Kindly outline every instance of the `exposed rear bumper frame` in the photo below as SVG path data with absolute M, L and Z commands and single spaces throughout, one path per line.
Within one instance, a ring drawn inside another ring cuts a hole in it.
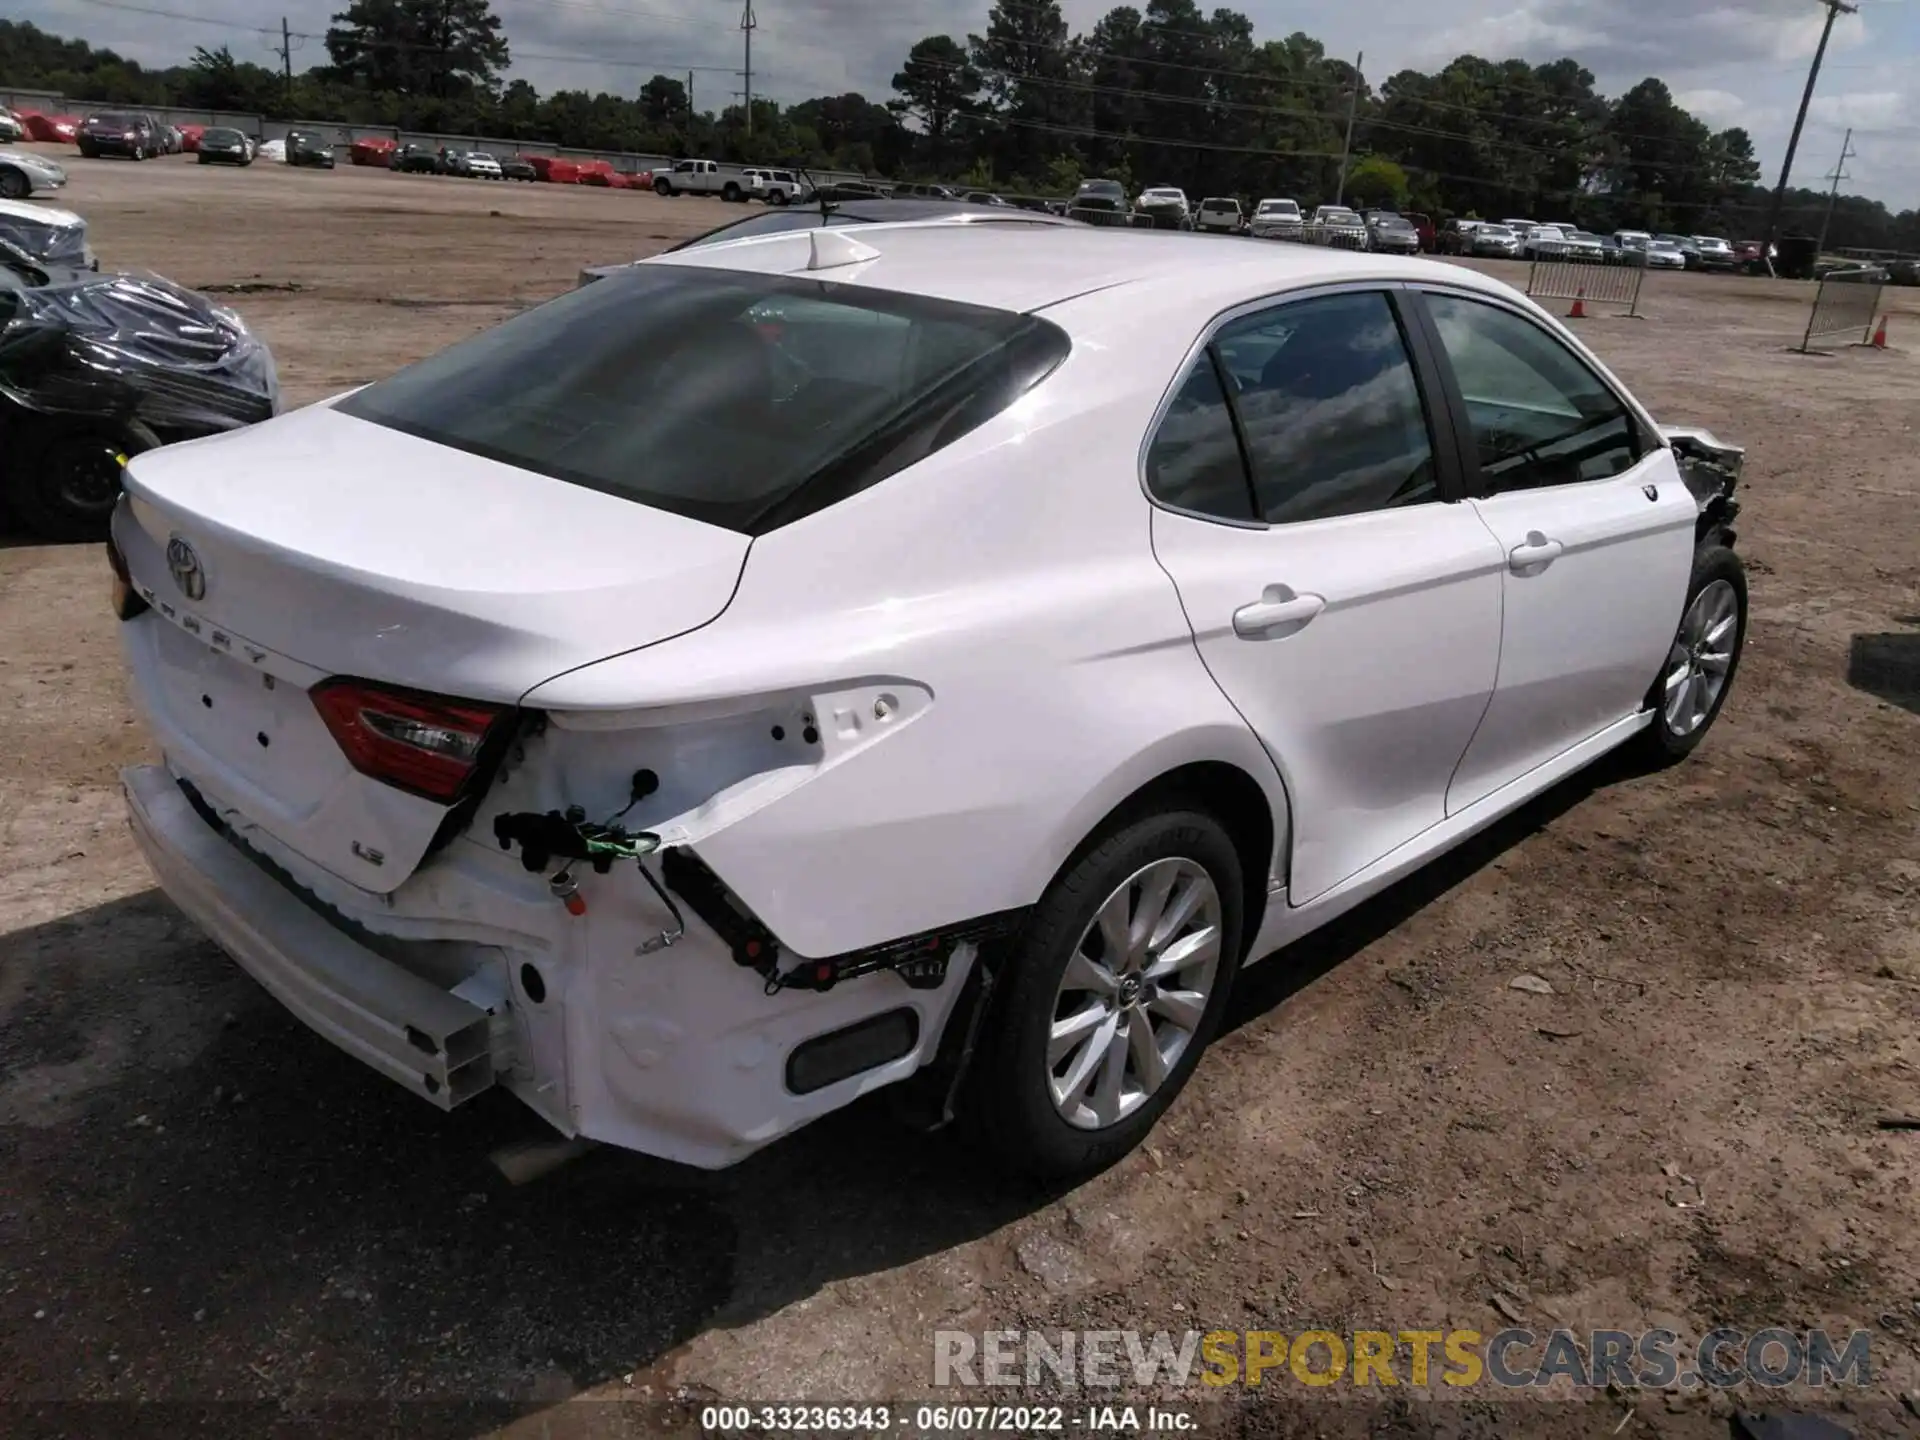
M 131 829 L 157 879 L 177 905 L 301 1021 L 330 1042 L 446 1111 L 491 1087 L 507 1059 L 495 1055 L 492 1016 L 506 1001 L 488 994 L 480 976 L 448 992 L 344 935 L 253 862 L 205 820 L 171 774 L 162 766 L 143 766 L 122 772 Z

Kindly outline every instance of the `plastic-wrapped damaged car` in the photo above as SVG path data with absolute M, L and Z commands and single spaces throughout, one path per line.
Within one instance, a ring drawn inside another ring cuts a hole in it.
M 0 199 L 0 242 L 20 252 L 29 260 L 57 267 L 84 270 L 97 268 L 97 261 L 89 247 L 86 221 L 76 213 L 43 205 L 29 204 Z
M 33 531 L 53 541 L 103 536 L 119 491 L 121 470 L 128 456 L 168 443 L 230 430 L 270 417 L 278 408 L 277 374 L 269 352 L 236 315 L 158 276 L 104 275 L 36 263 L 15 247 L 0 244 L 0 492 Z

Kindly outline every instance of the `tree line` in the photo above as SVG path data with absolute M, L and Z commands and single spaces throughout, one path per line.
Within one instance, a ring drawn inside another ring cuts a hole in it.
M 654 74 L 630 96 L 561 89 L 543 96 L 524 80 L 502 81 L 512 57 L 508 39 L 488 0 L 351 0 L 323 37 L 328 61 L 289 77 L 220 48 L 197 48 L 185 64 L 157 70 L 23 23 L 0 21 L 0 81 L 109 102 L 234 110 L 612 150 L 838 168 L 1053 196 L 1096 174 L 1130 185 L 1175 184 L 1197 195 L 1291 196 L 1308 205 L 1334 199 L 1443 216 L 1569 218 L 1591 229 L 1639 228 L 1748 237 L 1764 228 L 1767 196 L 1750 136 L 1740 128 L 1714 130 L 1677 103 L 1662 80 L 1649 77 L 1615 98 L 1600 94 L 1593 75 L 1572 58 L 1540 64 L 1463 55 L 1433 73 L 1402 69 L 1376 84 L 1306 33 L 1261 40 L 1244 14 L 1180 0 L 1117 7 L 1076 35 L 1055 0 L 996 0 L 981 35 L 930 35 L 911 46 L 882 101 L 855 92 L 787 105 L 755 99 L 750 128 L 742 105 L 700 106 L 699 75 Z M 1920 250 L 1920 211 L 1891 212 L 1878 200 L 1841 196 L 1828 239 L 1834 247 Z M 1828 197 L 1802 188 L 1788 192 L 1786 228 L 1818 231 Z

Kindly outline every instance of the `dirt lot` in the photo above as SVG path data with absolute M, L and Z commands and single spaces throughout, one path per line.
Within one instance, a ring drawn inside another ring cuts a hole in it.
M 1703 276 L 1650 276 L 1641 320 L 1589 319 L 1581 332 L 1667 419 L 1703 422 L 1750 447 L 1742 545 L 1753 574 L 1752 640 L 1725 719 L 1691 763 L 1654 777 L 1607 768 L 1568 783 L 1443 865 L 1249 976 L 1226 1034 L 1147 1151 L 1071 1194 L 1038 1198 L 995 1191 L 951 1141 L 900 1134 L 877 1106 L 842 1115 L 721 1176 L 600 1153 L 516 1190 L 486 1160 L 530 1124 L 504 1096 L 442 1117 L 304 1032 L 154 892 L 123 826 L 115 772 L 148 752 L 125 700 L 97 548 L 0 547 L 0 1400 L 44 1404 L 57 1429 L 132 1413 L 60 1410 L 70 1400 L 272 1401 L 265 1412 L 209 1411 L 256 1434 L 336 1400 L 563 1401 L 577 1397 L 894 1398 L 929 1394 L 935 1328 L 1498 1329 L 1510 1322 L 1703 1333 L 1714 1325 L 1872 1330 L 1873 1385 L 1842 1418 L 1864 1434 L 1920 1425 L 1897 1397 L 1920 1385 L 1920 1134 L 1876 1127 L 1880 1116 L 1920 1112 L 1920 302 L 1894 290 L 1893 350 L 1795 356 L 1805 287 Z M 273 347 L 293 403 L 372 378 L 569 285 L 579 264 L 637 256 L 741 212 L 709 201 L 393 176 L 77 162 L 63 202 L 86 213 L 107 266 L 152 268 L 193 286 L 276 286 L 231 298 Z M 1321 1432 L 1375 1423 L 1398 1433 L 1613 1433 L 1631 1400 L 1586 1407 L 1475 1399 L 1392 1413 L 1330 1403 L 1292 1383 L 1209 1411 L 1237 1428 Z M 1629 1434 L 1724 1433 L 1726 1397 L 1642 1397 Z M 409 1412 L 406 1429 L 471 1435 L 500 1417 L 450 1406 Z M 533 1433 L 652 1412 L 572 1405 L 517 1422 Z M 1547 978 L 1552 996 L 1509 988 L 1522 972 Z

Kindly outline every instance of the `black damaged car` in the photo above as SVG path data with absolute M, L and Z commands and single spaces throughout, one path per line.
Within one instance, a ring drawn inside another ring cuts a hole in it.
M 204 131 L 198 146 L 198 163 L 203 165 L 221 163 L 249 166 L 253 162 L 254 148 L 248 137 L 239 130 L 215 126 Z
M 51 542 L 103 537 L 119 494 L 122 470 L 129 456 L 166 444 L 235 429 L 273 416 L 278 407 L 277 374 L 270 353 L 236 316 L 200 295 L 155 276 L 105 274 L 35 262 L 16 246 L 0 241 L 0 500 L 30 531 Z

